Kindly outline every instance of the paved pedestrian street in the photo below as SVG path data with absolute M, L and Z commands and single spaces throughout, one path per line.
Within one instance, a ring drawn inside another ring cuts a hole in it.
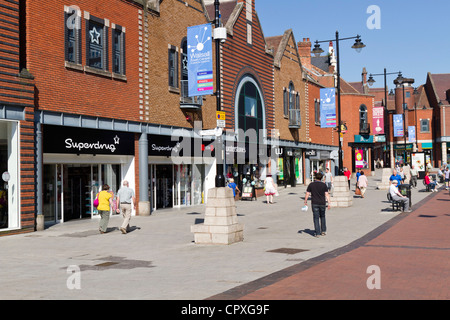
M 442 190 L 438 193 L 427 193 L 419 188 L 412 191 L 413 212 L 408 214 L 392 211 L 384 190 L 375 190 L 376 183 L 382 180 L 378 170 L 377 175 L 369 178 L 369 187 L 364 200 L 355 195 L 352 207 L 331 209 L 327 214 L 328 235 L 317 238 L 313 237 L 312 211 L 301 212 L 306 186 L 282 189 L 271 206 L 262 197 L 255 201 L 237 201 L 238 221 L 244 224 L 244 241 L 228 246 L 196 245 L 190 226 L 203 221 L 204 206 L 175 209 L 161 210 L 148 217 L 133 217 L 131 221 L 132 231 L 125 235 L 118 230 L 122 217 L 112 216 L 107 234 L 98 233 L 98 220 L 80 220 L 52 226 L 40 232 L 0 238 L 1 258 L 0 299 L 69 299 L 94 300 L 98 299 L 179 300 L 249 299 L 260 300 L 343 299 L 450 299 L 450 255 L 449 238 L 450 216 L 448 191 Z

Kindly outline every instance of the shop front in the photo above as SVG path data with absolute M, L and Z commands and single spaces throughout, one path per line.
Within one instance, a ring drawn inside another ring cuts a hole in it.
M 302 149 L 299 149 L 284 147 L 280 149 L 282 150 L 282 157 L 280 155 L 278 169 L 279 167 L 279 176 L 278 174 L 279 185 L 289 186 L 294 187 L 298 184 L 303 184 L 303 164 Z
M 333 169 L 334 165 L 334 162 L 331 155 L 331 152 L 327 150 L 307 149 L 305 152 L 305 178 L 307 183 L 314 181 L 314 177 L 315 173 L 320 172 L 324 174 L 327 167 L 328 168 Z
M 14 121 L 0 120 L 0 174 L 1 178 L 0 185 L 0 230 L 3 231 L 10 229 L 16 229 L 20 227 L 20 207 L 19 203 L 20 199 L 19 176 L 19 122 Z
M 183 139 L 180 141 L 172 141 L 172 136 L 154 135 L 148 135 L 149 149 L 148 147 L 149 159 L 149 195 L 152 211 L 160 209 L 178 207 L 198 205 L 205 203 L 207 190 L 214 187 L 215 175 L 215 160 L 211 155 L 211 151 L 205 152 L 205 145 L 201 139 L 190 139 L 188 151 L 183 149 Z M 186 152 L 190 152 L 189 156 Z
M 108 184 L 112 192 L 116 194 L 123 180 L 128 180 L 133 189 L 135 185 L 134 146 L 134 134 L 130 133 L 92 129 L 44 125 L 43 130 L 43 212 L 46 224 L 52 224 L 77 219 L 98 217 L 97 209 L 93 205 L 94 199 L 104 184 Z

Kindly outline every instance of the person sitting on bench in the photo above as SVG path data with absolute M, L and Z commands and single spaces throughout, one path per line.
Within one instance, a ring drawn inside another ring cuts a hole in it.
M 393 180 L 392 179 L 391 184 L 389 191 L 393 200 L 396 201 L 402 202 L 403 204 L 403 211 L 406 212 L 411 212 L 411 210 L 409 208 L 409 198 L 405 196 L 402 195 L 399 191 L 397 186 L 398 182 L 397 180 Z

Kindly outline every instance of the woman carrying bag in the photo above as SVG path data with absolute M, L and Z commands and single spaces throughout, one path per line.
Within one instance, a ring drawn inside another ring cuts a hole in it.
M 364 195 L 367 189 L 368 185 L 368 180 L 366 176 L 364 175 L 364 171 L 361 171 L 360 174 L 358 181 L 358 186 L 360 190 L 361 197 L 364 198 Z
M 111 207 L 113 206 L 113 193 L 109 191 L 110 186 L 106 184 L 102 186 L 102 190 L 98 195 L 98 200 L 99 204 L 97 208 L 99 214 L 101 218 L 99 224 L 99 230 L 102 234 L 106 232 L 109 221 Z

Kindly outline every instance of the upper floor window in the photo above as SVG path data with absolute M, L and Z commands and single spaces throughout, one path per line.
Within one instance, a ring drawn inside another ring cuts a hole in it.
M 369 129 L 368 124 L 368 115 L 367 108 L 365 105 L 361 105 L 359 109 L 359 116 L 360 122 L 359 120 L 360 126 L 360 132 L 364 132 L 368 130 Z
M 81 52 L 81 11 L 74 7 L 65 7 L 64 21 L 65 29 L 65 60 L 72 63 L 77 64 L 81 64 L 82 55 Z
M 112 65 L 114 73 L 119 74 L 126 75 L 125 68 L 125 30 L 123 27 L 115 25 L 113 29 L 112 36 L 112 60 L 113 64 Z
M 430 132 L 430 120 L 428 119 L 420 119 L 420 129 L 422 133 L 425 133 Z
M 87 58 L 86 64 L 90 67 L 103 70 L 108 70 L 108 56 L 107 52 L 108 44 L 108 28 L 105 24 L 103 20 L 90 16 L 90 19 L 86 21 L 86 50 Z
M 168 54 L 168 63 L 169 87 L 176 88 L 178 88 L 178 50 L 176 47 L 169 45 Z
M 321 119 L 320 104 L 320 100 L 316 99 L 315 99 L 314 103 L 315 113 L 315 124 L 317 125 L 321 125 Z

